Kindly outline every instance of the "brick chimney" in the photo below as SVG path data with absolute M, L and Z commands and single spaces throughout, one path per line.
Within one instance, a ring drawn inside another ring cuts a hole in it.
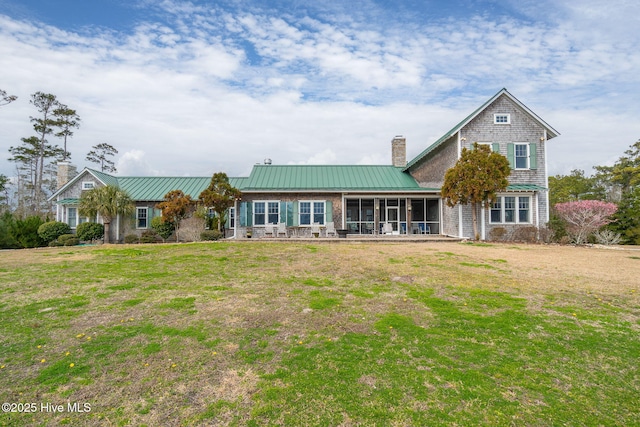
M 407 162 L 406 157 L 406 138 L 400 135 L 393 137 L 392 144 L 392 165 L 398 167 L 402 167 L 406 166 Z
M 77 175 L 77 168 L 69 162 L 65 161 L 61 161 L 57 163 L 57 188 L 60 188 L 72 179 Z

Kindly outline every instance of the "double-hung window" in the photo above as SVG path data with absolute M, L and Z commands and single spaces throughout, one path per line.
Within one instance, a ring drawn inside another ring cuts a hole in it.
M 262 225 L 271 224 L 277 224 L 279 221 L 279 209 L 280 203 L 277 201 L 256 201 L 253 206 L 254 220 L 254 225 L 258 226 Z
M 139 229 L 144 229 L 148 228 L 148 208 L 146 207 L 138 207 L 136 210 L 136 227 Z
M 528 144 L 514 144 L 515 156 L 515 169 L 529 169 L 529 154 L 528 152 L 529 148 Z
M 499 224 L 503 223 L 506 224 L 527 223 L 531 223 L 531 211 L 530 206 L 531 200 L 531 196 L 499 196 L 491 206 L 490 211 L 490 223 Z
M 75 207 L 68 207 L 67 210 L 67 224 L 68 224 L 70 228 L 75 229 L 77 225 L 77 208 Z
M 315 223 L 323 225 L 325 224 L 325 201 L 300 201 L 299 204 L 299 223 L 301 226 L 308 225 Z

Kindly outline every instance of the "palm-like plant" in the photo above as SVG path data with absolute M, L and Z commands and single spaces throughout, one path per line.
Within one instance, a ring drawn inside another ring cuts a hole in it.
M 85 216 L 94 217 L 98 214 L 102 217 L 104 225 L 104 243 L 109 243 L 110 229 L 110 224 L 115 217 L 119 214 L 124 215 L 129 215 L 133 213 L 135 209 L 135 205 L 133 200 L 126 191 L 114 186 L 108 185 L 107 186 L 95 188 L 84 193 L 80 199 L 79 204 L 79 210 L 80 214 Z

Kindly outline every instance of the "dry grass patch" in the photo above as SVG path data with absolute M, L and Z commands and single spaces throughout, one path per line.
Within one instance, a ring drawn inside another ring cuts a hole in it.
M 0 393 L 4 401 L 88 401 L 94 405 L 91 414 L 0 414 L 0 424 L 17 426 L 50 424 L 95 425 L 504 425 L 631 425 L 640 423 L 635 407 L 640 395 L 638 366 L 640 317 L 638 251 L 554 246 L 440 243 L 327 244 L 243 242 L 206 244 L 110 246 L 3 252 L 0 261 L 0 321 L 11 326 L 0 331 L 3 349 L 0 359 Z

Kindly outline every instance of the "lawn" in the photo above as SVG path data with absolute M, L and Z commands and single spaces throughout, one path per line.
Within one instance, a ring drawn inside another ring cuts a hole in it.
M 244 426 L 284 425 L 289 426 L 625 426 L 640 425 L 640 250 L 550 246 L 447 243 L 331 243 L 219 242 L 175 245 L 133 245 L 56 248 L 0 252 L 0 402 L 14 403 L 0 412 L 0 425 L 158 426 L 189 425 Z

